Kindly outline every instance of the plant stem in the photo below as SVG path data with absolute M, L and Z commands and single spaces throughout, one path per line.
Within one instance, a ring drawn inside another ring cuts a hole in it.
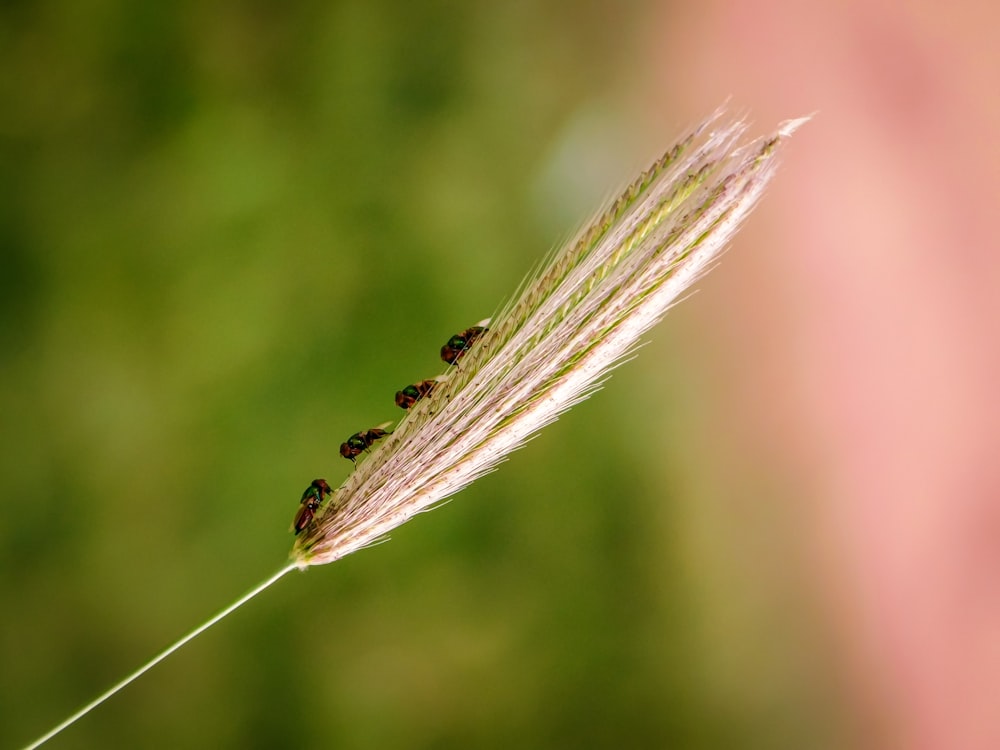
M 230 605 L 161 652 L 111 688 L 32 743 L 26 746 L 24 750 L 32 750 L 40 746 L 76 722 L 98 706 L 151 669 L 160 662 L 276 582 L 285 575 L 299 566 L 290 564 L 279 571 Z

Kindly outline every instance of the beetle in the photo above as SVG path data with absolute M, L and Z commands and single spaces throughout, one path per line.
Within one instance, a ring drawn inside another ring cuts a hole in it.
M 356 433 L 350 436 L 340 447 L 340 455 L 354 462 L 357 456 L 372 446 L 376 440 L 383 438 L 391 433 L 382 428 L 384 425 L 379 427 L 373 428 Z
M 297 512 L 294 521 L 294 533 L 297 535 L 307 528 L 311 523 L 317 510 L 326 497 L 332 494 L 332 490 L 324 479 L 314 479 L 303 494 L 300 502 L 301 506 Z
M 475 325 L 451 337 L 441 349 L 440 355 L 442 360 L 450 365 L 458 362 L 471 347 L 476 340 L 489 330 L 489 329 L 481 325 Z
M 408 386 L 395 393 L 395 401 L 396 405 L 405 410 L 409 409 L 418 401 L 430 395 L 434 389 L 438 384 L 439 380 L 427 379 Z

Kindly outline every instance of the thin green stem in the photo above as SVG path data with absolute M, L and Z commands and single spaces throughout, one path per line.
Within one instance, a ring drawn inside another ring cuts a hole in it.
M 187 634 L 108 690 L 32 743 L 26 746 L 24 750 L 33 750 L 46 742 L 73 724 L 108 699 L 147 672 L 160 662 L 276 582 L 286 574 L 297 568 L 297 564 L 290 564 L 256 587 L 211 618 Z

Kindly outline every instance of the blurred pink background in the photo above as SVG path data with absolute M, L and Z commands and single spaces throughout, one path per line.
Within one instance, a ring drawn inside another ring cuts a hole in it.
M 712 283 L 726 287 L 697 313 L 712 316 L 727 344 L 716 352 L 719 369 L 740 377 L 718 377 L 720 425 L 740 410 L 749 434 L 732 436 L 731 449 L 750 466 L 785 477 L 790 534 L 801 546 L 804 585 L 815 589 L 815 607 L 831 625 L 832 661 L 855 721 L 850 739 L 854 747 L 1000 748 L 1000 422 L 998 418 L 1000 270 L 995 223 L 1000 197 L 1000 43 L 1000 6 L 984 2 L 962 4 L 862 2 L 819 4 L 766 0 L 753 3 L 713 1 L 679 25 L 669 4 L 649 31 L 648 49 L 657 51 L 651 83 L 689 101 L 692 111 L 709 111 L 730 96 L 735 107 L 751 103 L 756 134 L 789 117 L 818 113 L 790 144 L 780 176 Z M 729 481 L 743 482 L 746 474 L 737 468 Z
M 1000 470 L 996 469 L 999 271 L 992 220 L 1000 203 L 1000 4 L 795 2 L 386 3 L 181 5 L 114 2 L 79 8 L 62 3 L 8 3 L 0 13 L 0 85 L 11 105 L 0 111 L 0 308 L 1 515 L 0 747 L 22 745 L 282 564 L 301 490 L 311 478 L 348 476 L 335 448 L 348 433 L 398 413 L 388 396 L 409 379 L 432 375 L 444 337 L 486 315 L 536 262 L 618 184 L 726 100 L 763 136 L 782 120 L 817 113 L 788 143 L 778 177 L 718 268 L 649 335 L 650 344 L 596 396 L 451 505 L 402 529 L 388 546 L 284 582 L 65 733 L 58 747 L 527 747 L 975 749 L 1000 749 Z

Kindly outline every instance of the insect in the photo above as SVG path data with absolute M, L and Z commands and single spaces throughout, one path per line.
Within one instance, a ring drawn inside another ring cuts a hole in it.
M 395 394 L 395 402 L 398 407 L 405 409 L 409 409 L 418 401 L 430 395 L 435 387 L 438 385 L 438 381 L 433 379 L 427 379 L 411 385 L 407 386 Z
M 312 521 L 316 512 L 323 501 L 328 495 L 332 494 L 332 490 L 324 479 L 315 479 L 304 492 L 301 499 L 301 506 L 294 519 L 294 533 L 297 535 L 307 528 Z
M 461 357 L 465 354 L 476 340 L 489 330 L 489 329 L 481 325 L 475 325 L 451 337 L 448 341 L 441 349 L 441 356 L 442 360 L 449 364 L 456 364 Z
M 385 423 L 379 427 L 374 428 L 356 433 L 350 436 L 340 447 L 340 455 L 354 462 L 357 456 L 372 446 L 375 441 L 384 437 L 392 433 L 382 429 L 390 423 Z

